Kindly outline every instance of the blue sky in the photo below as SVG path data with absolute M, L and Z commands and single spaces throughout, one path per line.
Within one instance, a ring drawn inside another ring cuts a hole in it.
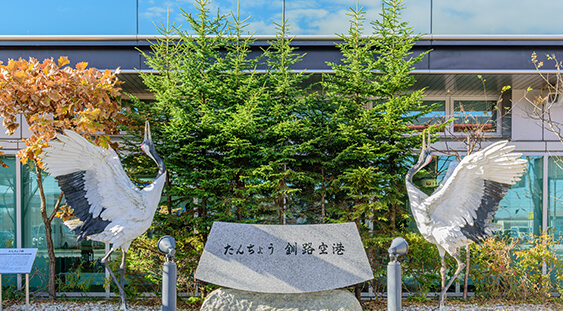
M 4 13 L 0 23 L 0 35 L 131 35 L 137 33 L 137 0 L 19 0 L 17 1 L 3 1 L 2 8 Z M 545 0 L 541 6 L 532 4 L 527 0 L 475 0 L 467 1 L 433 0 L 433 32 L 439 34 L 563 34 L 563 22 L 560 22 L 559 13 L 563 11 L 563 1 L 555 0 Z M 348 18 L 346 14 L 351 6 L 356 7 L 356 0 L 286 0 L 286 15 L 293 29 L 291 34 L 325 35 L 346 32 L 348 25 Z M 194 0 L 138 0 L 139 8 L 138 28 L 140 34 L 157 34 L 154 23 L 166 22 L 166 11 L 170 11 L 170 20 L 178 25 L 187 24 L 182 15 L 182 9 L 188 12 L 194 12 Z M 248 31 L 258 34 L 275 34 L 273 22 L 281 22 L 282 0 L 241 0 L 240 11 L 243 18 L 250 17 Z M 430 33 L 430 0 L 405 0 L 407 7 L 402 19 L 408 21 L 417 33 Z M 223 15 L 236 10 L 237 0 L 214 0 L 211 5 L 213 13 L 219 9 Z M 368 21 L 377 19 L 382 4 L 379 0 L 360 1 L 366 10 Z

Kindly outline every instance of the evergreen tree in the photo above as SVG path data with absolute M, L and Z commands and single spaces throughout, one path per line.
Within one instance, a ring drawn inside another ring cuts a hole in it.
M 293 38 L 289 36 L 290 29 L 287 19 L 284 19 L 281 24 L 276 24 L 277 31 L 276 40 L 270 43 L 270 47 L 263 52 L 268 72 L 263 77 L 263 82 L 267 92 L 267 97 L 264 103 L 264 116 L 263 120 L 265 140 L 266 144 L 262 145 L 261 154 L 264 163 L 254 171 L 255 179 L 262 181 L 254 186 L 254 190 L 266 200 L 262 202 L 277 214 L 277 223 L 285 224 L 286 215 L 292 217 L 297 213 L 301 214 L 305 211 L 298 206 L 295 200 L 305 184 L 312 184 L 311 179 L 301 168 L 305 155 L 299 150 L 304 138 L 304 134 L 308 132 L 304 122 L 306 105 L 306 90 L 301 87 L 308 77 L 302 72 L 296 72 L 291 69 L 292 66 L 301 61 L 304 55 L 297 53 L 291 43 Z
M 428 111 L 423 109 L 422 113 L 415 116 L 408 113 L 413 110 L 418 110 L 422 100 L 422 91 L 409 92 L 408 88 L 414 84 L 414 78 L 409 74 L 413 67 L 424 55 L 413 57 L 411 50 L 417 38 L 405 22 L 400 22 L 400 12 L 404 7 L 402 1 L 385 1 L 380 16 L 382 20 L 374 22 L 374 35 L 362 36 L 364 30 L 365 12 L 357 5 L 349 15 L 351 19 L 348 35 L 340 35 L 343 43 L 338 46 L 343 55 L 342 64 L 330 63 L 335 75 L 326 75 L 323 84 L 329 99 L 337 108 L 331 120 L 337 133 L 334 139 L 338 142 L 333 159 L 333 192 L 340 192 L 341 200 L 334 211 L 343 220 L 359 220 L 366 216 L 378 226 L 379 230 L 396 229 L 396 224 L 406 215 L 403 208 L 404 194 L 403 177 L 410 152 L 418 141 L 410 135 L 413 131 L 408 127 L 416 117 Z
M 376 54 L 375 70 L 379 73 L 377 76 L 379 104 L 373 108 L 381 114 L 384 126 L 379 131 L 386 141 L 386 155 L 379 162 L 379 167 L 388 177 L 386 184 L 385 193 L 381 198 L 379 203 L 387 207 L 389 211 L 389 222 L 392 230 L 396 229 L 396 224 L 402 224 L 408 216 L 405 209 L 406 193 L 404 182 L 404 177 L 409 167 L 412 155 L 411 151 L 421 143 L 417 135 L 412 135 L 413 131 L 409 126 L 419 117 L 430 112 L 435 106 L 422 106 L 423 89 L 410 91 L 415 82 L 411 72 L 428 52 L 417 55 L 413 55 L 412 49 L 419 36 L 413 34 L 412 27 L 408 27 L 408 22 L 401 20 L 401 13 L 405 7 L 403 0 L 385 0 L 379 20 L 372 22 L 375 36 L 373 37 Z M 420 113 L 411 113 L 418 110 Z

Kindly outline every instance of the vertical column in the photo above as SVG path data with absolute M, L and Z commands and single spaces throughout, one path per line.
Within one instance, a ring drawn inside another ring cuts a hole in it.
M 542 201 L 542 205 L 543 209 L 542 218 L 542 233 L 547 233 L 549 223 L 548 220 L 549 197 L 549 156 L 544 154 L 543 159 L 543 170 Z
M 542 234 L 547 234 L 548 230 L 549 221 L 548 220 L 549 196 L 549 156 L 544 154 L 543 159 L 543 168 L 542 199 L 542 205 L 543 209 L 542 218 Z M 545 262 L 543 262 L 542 267 L 542 274 L 547 274 L 547 267 Z
M 105 290 L 105 297 L 106 299 L 110 299 L 110 293 L 111 295 L 110 286 L 106 286 L 108 287 Z M 104 268 L 105 275 L 105 279 L 107 280 L 110 279 L 110 271 Z M 110 250 L 110 243 L 105 243 L 105 254 L 107 254 Z M 109 261 L 109 258 L 108 259 Z

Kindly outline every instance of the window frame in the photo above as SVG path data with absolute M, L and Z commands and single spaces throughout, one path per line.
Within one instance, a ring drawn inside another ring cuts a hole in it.
M 455 116 L 454 103 L 457 101 L 480 101 L 495 102 L 495 100 L 490 98 L 499 98 L 494 96 L 459 96 L 452 95 L 448 96 L 425 96 L 422 101 L 430 102 L 434 101 L 436 102 L 441 101 L 445 101 L 445 120 L 449 120 Z M 500 136 L 502 133 L 502 112 L 497 107 L 496 119 L 495 121 L 496 125 L 493 131 L 482 133 L 486 136 Z M 458 137 L 464 135 L 464 132 L 455 132 L 453 121 L 451 124 L 447 125 L 445 131 L 440 131 L 441 135 L 448 135 Z

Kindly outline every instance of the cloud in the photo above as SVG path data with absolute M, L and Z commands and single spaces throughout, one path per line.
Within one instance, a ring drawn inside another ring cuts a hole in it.
M 557 22 L 563 9 L 563 1 L 551 1 L 547 4 L 541 5 L 528 1 L 521 0 L 503 1 L 472 0 L 474 1 L 449 1 L 442 3 L 435 3 L 433 21 L 433 27 L 434 33 L 453 34 L 540 34 L 561 33 L 563 29 L 562 23 Z
M 158 19 L 163 17 L 165 18 L 167 13 L 167 9 L 166 8 L 158 7 L 150 7 L 146 9 L 146 11 L 140 13 L 140 17 L 153 20 Z
M 248 27 L 244 29 L 250 34 L 254 34 L 259 35 L 267 34 L 271 35 L 276 33 L 275 25 L 273 23 L 269 23 L 264 21 L 250 21 Z

